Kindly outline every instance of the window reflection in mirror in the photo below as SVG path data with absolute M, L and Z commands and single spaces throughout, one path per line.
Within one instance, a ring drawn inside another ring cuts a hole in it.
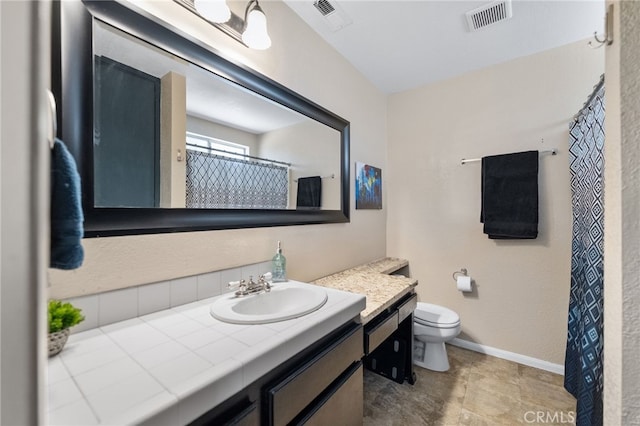
M 94 44 L 95 61 L 94 148 L 94 207 L 141 207 L 229 209 L 279 209 L 318 208 L 324 210 L 340 210 L 340 132 L 245 89 L 185 60 L 128 35 L 100 21 L 95 21 Z M 298 179 L 317 176 L 322 179 L 304 179 L 305 191 L 299 191 Z

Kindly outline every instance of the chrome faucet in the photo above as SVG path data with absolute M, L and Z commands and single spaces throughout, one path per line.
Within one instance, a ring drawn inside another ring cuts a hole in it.
M 271 278 L 271 273 L 265 273 L 267 274 L 260 275 L 257 282 L 253 282 L 253 276 L 249 276 L 249 281 L 242 280 L 229 282 L 227 286 L 230 290 L 231 289 L 238 287 L 238 291 L 235 292 L 235 296 L 242 297 L 251 294 L 258 293 L 263 291 L 268 293 L 271 289 L 271 285 L 269 281 Z

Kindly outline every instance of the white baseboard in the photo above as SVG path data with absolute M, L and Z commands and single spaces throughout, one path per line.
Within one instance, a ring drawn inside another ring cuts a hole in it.
M 564 375 L 564 365 L 556 364 L 550 362 L 527 356 L 495 348 L 464 340 L 457 338 L 455 338 L 446 343 L 466 349 L 503 359 L 558 374 Z

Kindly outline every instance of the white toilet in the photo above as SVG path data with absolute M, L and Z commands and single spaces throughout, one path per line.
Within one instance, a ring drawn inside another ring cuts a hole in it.
M 461 328 L 459 315 L 454 311 L 438 305 L 418 302 L 414 314 L 414 364 L 427 369 L 437 371 L 448 371 L 449 365 L 445 344 L 444 343 L 454 338 L 460 333 Z

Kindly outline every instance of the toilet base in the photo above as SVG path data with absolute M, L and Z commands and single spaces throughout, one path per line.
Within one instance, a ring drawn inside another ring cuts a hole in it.
M 450 366 L 444 342 L 436 343 L 423 342 L 416 339 L 415 344 L 413 364 L 420 367 L 428 369 L 433 371 L 444 372 L 449 370 Z

